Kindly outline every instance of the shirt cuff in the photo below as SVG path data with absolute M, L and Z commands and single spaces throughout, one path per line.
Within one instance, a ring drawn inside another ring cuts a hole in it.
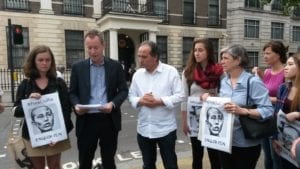
M 170 109 L 174 107 L 174 104 L 172 102 L 169 98 L 170 97 L 161 97 L 161 99 L 165 106 Z

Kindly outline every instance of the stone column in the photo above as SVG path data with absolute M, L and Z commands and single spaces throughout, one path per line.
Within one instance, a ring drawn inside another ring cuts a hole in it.
M 110 29 L 109 32 L 110 41 L 109 39 L 110 45 L 109 43 L 110 47 L 109 45 L 110 53 L 110 58 L 116 60 L 118 60 L 118 33 L 116 29 Z
M 54 14 L 52 7 L 52 0 L 41 0 L 40 3 L 40 8 L 39 13 L 44 14 Z
M 92 17 L 95 18 L 100 18 L 102 13 L 102 0 L 93 0 L 93 8 L 94 12 Z

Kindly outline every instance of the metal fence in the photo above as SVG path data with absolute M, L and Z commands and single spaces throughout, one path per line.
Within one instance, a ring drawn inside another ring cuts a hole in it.
M 25 77 L 22 69 L 15 69 L 12 77 L 10 69 L 0 68 L 0 86 L 2 90 L 7 91 L 11 91 L 11 86 L 12 86 L 11 82 L 11 78 L 13 79 L 14 83 L 14 87 L 16 90 L 18 86 Z M 66 69 L 62 74 L 63 78 L 69 87 L 70 74 L 71 70 L 70 69 Z

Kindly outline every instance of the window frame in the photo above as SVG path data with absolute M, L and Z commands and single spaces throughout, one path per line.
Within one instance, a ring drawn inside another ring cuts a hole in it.
M 160 56 L 160 60 L 162 63 L 166 63 L 167 65 L 168 61 L 168 36 L 157 36 L 156 39 L 157 45 L 159 52 Z M 163 56 L 165 57 L 162 57 Z
M 259 39 L 260 35 L 259 37 L 260 29 L 260 22 L 259 20 L 251 19 L 245 19 L 244 22 L 244 38 Z M 250 37 L 249 28 L 252 28 L 250 27 L 254 27 L 254 34 L 253 38 L 251 35 Z M 250 22 L 254 22 L 254 24 L 252 25 L 248 23 Z
M 65 41 L 66 63 L 66 67 L 67 69 L 72 67 L 73 64 L 81 60 L 84 60 L 85 56 L 84 37 L 84 31 L 78 30 L 66 30 L 64 31 L 65 35 Z M 79 44 L 74 45 L 74 42 L 79 42 Z M 77 55 L 74 55 L 74 53 L 77 53 Z M 78 37 L 82 36 L 81 37 L 81 38 Z M 81 55 L 83 56 L 80 56 Z
M 192 49 L 194 40 L 194 37 L 182 37 L 182 67 L 184 68 L 188 59 L 190 53 Z M 189 49 L 185 49 L 185 47 L 190 47 Z M 188 44 L 185 44 L 185 42 L 187 42 L 188 40 Z
M 278 40 L 283 40 L 284 38 L 284 23 L 278 22 L 271 22 L 271 39 Z M 277 32 L 280 31 L 280 34 Z M 278 25 L 275 25 L 276 24 Z

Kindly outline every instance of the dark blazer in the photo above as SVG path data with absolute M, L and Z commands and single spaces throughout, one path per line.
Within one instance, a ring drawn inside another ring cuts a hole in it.
M 107 97 L 108 102 L 112 101 L 115 105 L 110 115 L 111 115 L 114 126 L 117 131 L 121 130 L 121 111 L 120 109 L 121 105 L 127 97 L 128 93 L 128 90 L 123 69 L 120 63 L 111 59 L 104 57 L 105 80 Z M 70 100 L 74 107 L 77 104 L 89 104 L 91 87 L 90 82 L 90 58 L 85 60 L 77 63 L 73 65 L 71 74 L 70 87 Z M 77 115 L 76 126 L 76 132 L 77 138 L 80 134 L 86 122 L 87 124 L 86 118 L 87 114 L 82 115 Z

